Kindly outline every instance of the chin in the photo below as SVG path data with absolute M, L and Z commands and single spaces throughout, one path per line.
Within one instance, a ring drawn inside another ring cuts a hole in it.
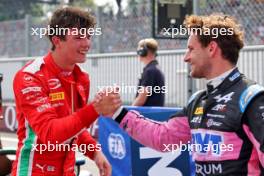
M 86 60 L 86 58 L 80 58 L 82 59 L 78 59 L 78 63 L 84 63 Z
M 201 78 L 204 77 L 200 74 L 196 72 L 192 71 L 191 70 L 190 75 L 192 78 Z
M 79 62 L 77 63 L 82 63 L 86 61 L 86 55 L 84 56 L 79 56 L 77 60 Z

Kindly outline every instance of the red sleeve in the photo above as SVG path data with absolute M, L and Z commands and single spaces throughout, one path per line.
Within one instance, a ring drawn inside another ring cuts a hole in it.
M 86 130 L 82 132 L 78 137 L 77 143 L 79 147 L 79 151 L 83 153 L 86 156 L 93 160 L 95 151 L 100 150 L 102 149 L 98 148 L 98 145 L 94 138 L 91 136 L 87 130 Z
M 93 106 L 94 105 L 87 105 L 75 113 L 64 117 L 61 117 L 51 105 L 47 90 L 45 88 L 44 84 L 36 77 L 28 73 L 20 72 L 16 76 L 14 80 L 14 91 L 18 113 L 18 117 L 22 113 L 25 119 L 41 141 L 41 142 L 46 143 L 50 142 L 51 143 L 63 143 L 71 140 L 71 139 L 79 134 L 89 126 L 97 119 L 98 115 Z M 24 79 L 25 76 L 29 77 L 30 81 Z

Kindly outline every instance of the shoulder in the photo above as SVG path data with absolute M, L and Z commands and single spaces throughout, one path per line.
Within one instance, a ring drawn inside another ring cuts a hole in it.
M 193 101 L 194 103 L 194 100 L 201 97 L 201 95 L 205 93 L 207 91 L 205 90 L 198 90 L 198 91 L 191 95 L 191 96 L 188 100 L 187 106 L 188 105 L 190 105 Z
M 44 60 L 45 59 L 41 57 L 36 59 L 35 59 L 27 63 L 21 70 L 21 72 L 30 73 L 30 74 L 34 74 L 41 70 L 42 65 L 45 64 Z
M 44 63 L 44 58 L 38 58 L 33 60 L 32 60 L 26 63 L 26 65 L 19 70 L 16 74 L 14 78 L 14 82 L 17 81 L 18 81 L 22 84 L 24 82 L 29 83 L 31 82 L 38 77 L 37 74 L 40 70 L 41 72 L 41 68 Z
M 254 85 L 249 85 L 242 93 L 240 96 L 239 101 L 239 103 L 240 111 L 243 112 L 245 111 L 247 107 L 253 99 L 256 99 L 258 97 L 262 98 L 263 96 L 264 91 L 264 87 L 260 85 L 256 84 L 252 84 Z M 262 96 L 258 96 L 261 95 L 262 95 Z
M 143 74 L 148 75 L 163 75 L 161 71 L 156 65 L 153 65 L 148 67 L 144 70 Z

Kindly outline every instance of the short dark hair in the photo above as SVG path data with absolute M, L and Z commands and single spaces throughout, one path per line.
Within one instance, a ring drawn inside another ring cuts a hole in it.
M 53 14 L 49 23 L 49 28 L 52 29 L 57 29 L 55 28 L 64 29 L 62 28 L 66 29 L 77 28 L 77 29 L 86 28 L 86 29 L 93 28 L 95 25 L 96 24 L 95 19 L 90 13 L 79 8 L 75 7 L 65 7 L 61 8 L 58 8 Z M 53 36 L 58 36 L 60 39 L 65 40 L 65 34 L 52 34 L 48 33 L 48 37 L 52 44 L 52 50 L 56 49 L 55 48 L 55 47 L 51 40 Z
M 230 30 L 231 30 L 232 34 L 230 35 L 223 35 L 221 34 L 216 37 L 210 33 L 209 35 L 204 35 L 204 33 L 200 34 L 196 34 L 198 38 L 199 41 L 203 47 L 207 47 L 208 45 L 211 41 L 215 41 L 221 49 L 223 57 L 228 60 L 233 64 L 236 65 L 238 60 L 239 54 L 240 49 L 242 49 L 244 45 L 243 40 L 244 34 L 240 26 L 237 22 L 233 17 L 221 14 L 212 14 L 208 16 L 199 16 L 195 15 L 187 16 L 185 19 L 184 23 L 185 27 L 186 27 L 192 31 L 195 31 L 195 29 L 201 29 L 202 33 L 209 29 L 211 31 L 215 29 L 217 29 L 221 31 L 221 29 Z

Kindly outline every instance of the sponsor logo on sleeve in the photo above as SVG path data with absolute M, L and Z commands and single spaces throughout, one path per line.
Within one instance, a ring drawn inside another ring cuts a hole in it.
M 26 88 L 25 88 L 21 90 L 22 94 L 26 94 L 30 92 L 40 92 L 41 91 L 41 87 L 28 87 Z
M 51 108 L 51 106 L 48 102 L 47 104 L 43 104 L 37 107 L 37 111 L 40 112 L 42 112 L 49 108 Z
M 32 83 L 33 81 L 33 77 L 29 75 L 24 75 L 24 77 L 23 78 L 26 83 Z

